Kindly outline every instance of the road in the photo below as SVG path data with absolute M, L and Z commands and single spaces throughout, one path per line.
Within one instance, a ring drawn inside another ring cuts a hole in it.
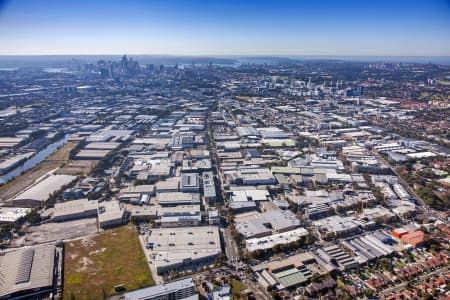
M 222 228 L 220 229 L 222 233 L 224 238 L 226 254 L 228 259 L 229 263 L 234 263 L 235 259 L 238 258 L 238 252 L 235 241 L 233 239 L 229 228 Z
M 441 220 L 441 219 L 438 212 L 428 206 L 414 190 L 409 185 L 395 169 L 392 165 L 379 154 L 373 151 L 372 152 L 372 153 L 386 164 L 398 178 L 401 184 L 411 196 L 412 194 L 416 200 L 420 202 L 422 206 L 418 209 L 423 213 L 427 213 L 428 215 L 445 222 L 445 220 Z

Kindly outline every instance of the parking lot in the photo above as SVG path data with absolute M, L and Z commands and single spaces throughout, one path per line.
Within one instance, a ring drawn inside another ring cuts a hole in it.
M 96 218 L 91 218 L 87 219 L 77 220 L 58 223 L 48 223 L 37 226 L 33 226 L 29 227 L 26 235 L 14 241 L 14 246 L 16 247 L 50 242 L 60 240 L 69 240 L 97 233 L 98 231 Z

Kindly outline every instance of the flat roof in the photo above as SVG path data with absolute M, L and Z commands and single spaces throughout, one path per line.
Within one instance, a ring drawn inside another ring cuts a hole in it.
M 56 203 L 54 207 L 54 213 L 53 217 L 55 218 L 67 216 L 74 214 L 78 214 L 83 213 L 88 211 L 97 210 L 98 205 L 98 201 L 94 200 L 88 200 L 86 197 L 85 199 L 73 200 L 65 202 Z
M 161 297 L 167 295 L 171 293 L 175 293 L 180 290 L 195 288 L 195 284 L 192 278 L 185 278 L 174 281 L 141 289 L 126 293 L 123 296 L 125 300 L 138 300 L 147 299 L 151 297 L 154 298 Z M 195 299 L 199 298 L 196 292 L 195 295 L 190 297 L 182 298 L 188 300 Z
M 120 143 L 114 142 L 91 142 L 84 147 L 84 149 L 99 150 L 113 150 L 119 147 L 120 145 Z
M 6 223 L 7 222 L 14 222 L 16 221 L 20 218 L 26 216 L 30 211 L 31 213 L 31 208 L 8 207 L 0 207 L 0 222 Z
M 157 198 L 158 202 L 162 205 L 181 204 L 181 203 L 186 204 L 194 204 L 199 203 L 200 199 L 199 195 L 194 193 L 176 192 L 169 192 L 165 193 L 158 193 Z
M 82 150 L 78 152 L 76 156 L 78 158 L 102 158 L 106 156 L 110 151 L 111 150 Z
M 154 246 L 151 251 L 154 256 L 155 264 L 157 268 L 183 264 L 187 260 L 196 260 L 218 255 L 222 252 L 218 227 L 214 226 L 203 226 L 201 227 L 189 227 L 167 228 L 160 228 L 152 229 L 151 235 L 147 238 L 147 242 L 152 242 Z
M 125 210 L 121 204 L 117 201 L 104 201 L 98 204 L 98 219 L 99 223 L 101 223 L 115 220 L 119 219 L 123 217 L 125 213 Z
M 305 236 L 308 235 L 308 231 L 303 228 L 298 228 L 293 230 L 264 237 L 260 238 L 254 238 L 246 240 L 247 249 L 251 252 L 258 250 L 263 250 L 272 248 L 277 245 L 286 244 L 296 241 Z

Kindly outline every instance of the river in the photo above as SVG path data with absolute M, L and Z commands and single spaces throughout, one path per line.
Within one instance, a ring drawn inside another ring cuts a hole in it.
M 27 171 L 32 168 L 36 166 L 43 161 L 50 155 L 63 145 L 68 141 L 70 135 L 66 134 L 62 139 L 50 144 L 45 148 L 34 155 L 24 163 L 11 171 L 1 176 L 0 177 L 0 185 L 5 183 Z

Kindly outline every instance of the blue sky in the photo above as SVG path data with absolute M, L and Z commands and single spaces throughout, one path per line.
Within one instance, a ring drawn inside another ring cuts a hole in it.
M 22 0 L 0 1 L 0 54 L 163 54 L 186 55 L 351 55 L 450 56 L 450 0 L 361 0 L 357 1 L 283 0 L 274 1 L 255 0 L 241 1 L 225 0 L 221 1 L 169 0 L 88 1 L 44 0 Z

